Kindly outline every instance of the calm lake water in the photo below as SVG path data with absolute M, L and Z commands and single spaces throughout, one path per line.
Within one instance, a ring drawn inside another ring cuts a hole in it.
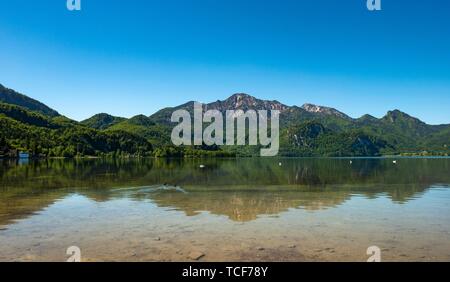
M 53 160 L 21 163 L 0 161 L 0 261 L 65 261 L 67 247 L 74 246 L 81 248 L 82 261 L 366 261 L 369 256 L 365 253 L 369 246 L 379 246 L 383 261 L 450 261 L 450 158 L 423 159 L 405 158 L 394 164 L 392 159 L 344 159 L 242 159 L 200 160 Z

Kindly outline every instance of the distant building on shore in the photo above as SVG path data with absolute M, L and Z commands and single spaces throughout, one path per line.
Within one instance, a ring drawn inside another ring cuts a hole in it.
M 20 152 L 19 154 L 19 158 L 22 159 L 29 159 L 30 156 L 29 153 L 25 152 Z

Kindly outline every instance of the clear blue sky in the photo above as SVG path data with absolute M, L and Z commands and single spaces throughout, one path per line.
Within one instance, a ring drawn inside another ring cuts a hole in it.
M 275 99 L 290 105 L 301 105 L 306 102 L 334 107 L 354 117 L 368 113 L 381 118 L 388 110 L 399 108 L 431 124 L 450 123 L 450 0 L 382 0 L 383 12 L 369 12 L 366 8 L 366 0 L 126 0 L 82 0 L 82 12 L 66 11 L 66 0 L 35 0 L 31 1 L 0 1 L 0 83 L 42 101 L 70 118 L 81 120 L 101 111 L 127 117 L 139 114 L 150 115 L 162 107 L 178 105 L 189 100 L 208 102 L 226 98 L 235 92 L 243 92 L 265 99 Z

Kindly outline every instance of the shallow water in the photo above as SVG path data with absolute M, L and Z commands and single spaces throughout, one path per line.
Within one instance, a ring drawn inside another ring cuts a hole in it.
M 379 246 L 383 261 L 450 261 L 450 159 L 438 158 L 433 159 L 405 158 L 393 164 L 391 159 L 354 159 L 350 165 L 350 159 L 257 159 L 203 160 L 55 160 L 19 163 L 0 161 L 0 261 L 66 261 L 66 249 L 70 246 L 79 246 L 83 261 L 255 261 L 367 261 L 366 249 L 370 246 Z

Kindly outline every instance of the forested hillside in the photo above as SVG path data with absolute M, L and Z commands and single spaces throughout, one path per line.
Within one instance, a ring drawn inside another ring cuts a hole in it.
M 37 101 L 0 85 L 0 157 L 16 157 L 20 151 L 26 152 L 35 157 L 117 156 L 195 157 L 202 156 L 224 157 L 235 156 L 258 156 L 261 146 L 202 146 L 174 147 L 170 141 L 171 130 L 175 125 L 170 121 L 173 110 L 184 109 L 192 113 L 194 104 L 192 101 L 176 107 L 163 109 L 150 116 L 138 115 L 129 119 L 101 113 L 79 123 L 61 115 L 56 111 Z M 280 110 L 280 155 L 309 157 L 326 156 L 333 157 L 399 155 L 449 155 L 450 125 L 429 125 L 399 110 L 390 111 L 380 119 L 367 115 L 355 119 L 335 109 L 311 104 L 300 106 L 288 106 L 276 101 L 261 100 L 246 94 L 235 94 L 225 100 L 202 105 L 204 111 L 213 109 L 224 113 L 228 110 Z

